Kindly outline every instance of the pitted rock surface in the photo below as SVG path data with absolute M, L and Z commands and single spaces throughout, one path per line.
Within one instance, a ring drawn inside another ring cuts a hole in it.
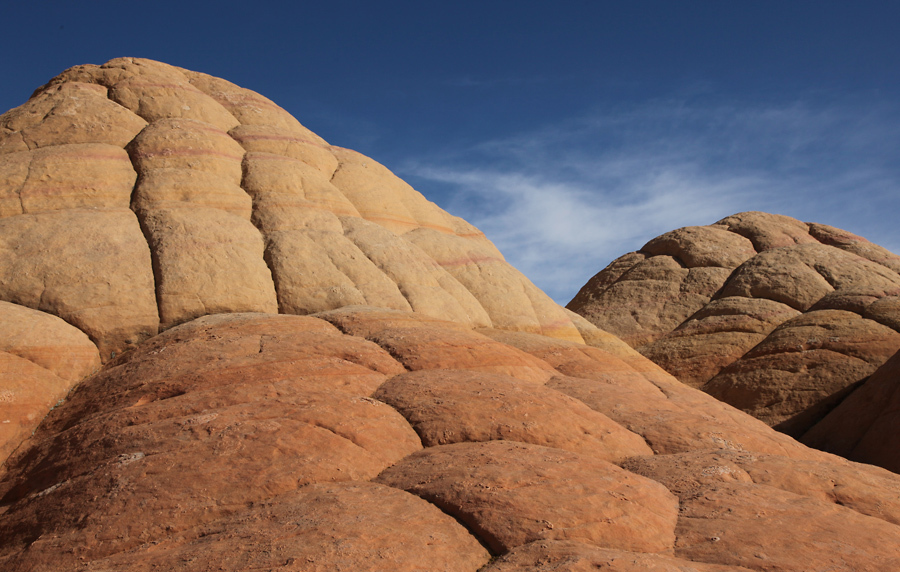
M 747 212 L 728 217 L 708 227 L 689 227 L 667 233 L 647 243 L 640 251 L 622 256 L 590 280 L 567 306 L 599 327 L 617 335 L 686 384 L 699 388 L 796 437 L 804 435 L 900 348 L 900 257 L 851 233 L 833 227 L 765 213 Z M 707 281 L 690 279 L 703 273 Z
M 692 494 L 682 496 L 675 555 L 692 560 L 746 567 L 757 570 L 781 570 L 788 571 L 831 570 L 878 571 L 895 569 L 900 563 L 898 527 L 843 507 L 762 485 L 737 483 L 712 486 Z
M 599 547 L 575 541 L 537 541 L 517 548 L 484 568 L 482 572 L 548 572 L 552 571 L 591 572 L 598 570 L 610 572 L 739 572 L 748 571 L 748 568 L 699 563 L 662 554 L 639 553 Z
M 577 400 L 543 386 L 526 383 L 508 376 L 456 370 L 429 370 L 396 376 L 380 387 L 373 396 L 397 409 L 411 424 L 426 447 L 467 441 L 510 440 L 552 447 L 602 458 L 614 462 L 632 455 L 648 455 L 653 453 L 640 436 L 623 430 L 621 426 Z

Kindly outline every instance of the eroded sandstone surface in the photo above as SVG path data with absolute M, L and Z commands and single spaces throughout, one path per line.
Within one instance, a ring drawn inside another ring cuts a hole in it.
M 0 299 L 56 315 L 85 332 L 99 348 L 103 361 L 167 328 L 206 314 L 243 311 L 306 314 L 358 304 L 413 311 L 474 326 L 506 328 L 583 341 L 570 316 L 510 265 L 478 229 L 434 205 L 372 158 L 327 143 L 267 98 L 218 78 L 144 59 L 120 58 L 101 65 L 83 65 L 67 70 L 37 90 L 27 103 L 0 116 Z
M 790 217 L 754 212 L 736 214 L 709 226 L 681 228 L 653 239 L 639 251 L 622 256 L 590 280 L 567 306 L 599 327 L 617 335 L 686 384 L 696 387 L 753 415 L 780 430 L 800 439 L 900 349 L 900 257 L 851 233 L 825 225 L 801 222 Z M 815 430 L 808 441 L 846 454 L 847 446 L 830 446 L 822 428 Z M 840 425 L 832 423 L 830 430 L 839 441 Z
M 75 388 L 4 465 L 0 485 L 0 566 L 5 570 L 337 570 L 341 569 L 414 570 L 542 570 L 550 562 L 628 570 L 824 570 L 838 562 L 847 570 L 888 570 L 900 564 L 900 476 L 809 449 L 755 419 L 679 382 L 647 361 L 536 334 L 470 328 L 406 311 L 350 307 L 309 316 L 254 313 L 209 315 L 172 328 L 110 362 Z
M 0 550 L 0 569 L 13 572 L 58 571 L 441 570 L 467 572 L 609 569 L 626 571 L 825 570 L 881 571 L 900 569 L 900 475 L 808 448 L 765 423 L 681 382 L 618 338 L 554 303 L 510 265 L 478 229 L 438 208 L 372 159 L 328 144 L 268 99 L 226 81 L 148 60 L 124 59 L 72 68 L 38 89 L 26 104 L 0 116 Z M 892 258 L 833 229 L 792 224 L 752 234 L 753 217 L 734 217 L 722 228 L 692 230 L 661 240 L 616 268 L 650 260 L 633 274 L 678 284 L 651 284 L 637 296 L 666 310 L 654 323 L 667 325 L 703 298 L 713 298 L 719 280 L 769 246 L 830 244 L 894 272 Z M 865 294 L 890 286 L 887 273 L 868 290 L 835 289 L 832 306 L 797 308 L 782 300 L 731 295 L 707 316 L 734 316 L 745 334 L 766 336 L 786 322 L 770 353 L 790 346 L 792 333 L 833 327 L 843 336 L 810 349 L 873 364 L 892 338 L 863 319 L 894 331 L 892 297 Z M 891 390 L 876 382 L 849 415 L 863 408 L 851 447 L 865 448 L 868 434 L 892 414 Z M 834 283 L 855 284 L 861 265 L 851 256 L 830 272 Z M 655 295 L 683 290 L 686 300 Z M 742 281 L 736 291 L 755 290 L 752 281 Z

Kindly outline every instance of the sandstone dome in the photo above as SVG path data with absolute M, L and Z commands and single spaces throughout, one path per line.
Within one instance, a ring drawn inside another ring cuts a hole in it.
M 533 571 L 553 569 L 664 570 L 900 570 L 900 476 L 812 449 L 669 375 L 619 339 L 558 306 L 507 263 L 477 229 L 439 209 L 372 159 L 328 144 L 266 98 L 220 79 L 147 60 L 127 58 L 69 69 L 36 91 L 27 103 L 0 117 L 0 421 L 0 569 L 14 571 L 385 570 Z
M 799 439 L 900 349 L 900 256 L 851 233 L 833 227 L 760 212 L 735 214 L 709 226 L 681 228 L 656 237 L 638 251 L 620 257 L 587 283 L 567 306 L 599 327 L 617 335 L 682 381 L 748 412 Z M 818 430 L 817 446 L 846 453 L 847 447 L 831 447 Z
M 416 312 L 469 325 L 519 330 L 582 341 L 571 317 L 509 264 L 479 230 L 433 204 L 377 162 L 351 150 L 329 145 L 268 99 L 221 79 L 148 60 L 121 58 L 100 66 L 86 65 L 67 70 L 36 91 L 28 102 L 0 117 L 0 299 L 58 316 L 86 333 L 98 345 L 103 360 L 170 327 L 206 314 L 242 311 L 303 314 L 362 304 Z

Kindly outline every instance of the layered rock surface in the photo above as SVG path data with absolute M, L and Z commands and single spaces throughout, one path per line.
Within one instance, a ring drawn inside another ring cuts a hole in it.
M 730 216 L 710 226 L 678 229 L 651 240 L 640 251 L 624 255 L 593 277 L 567 306 L 596 325 L 619 336 L 683 382 L 723 400 L 796 437 L 801 437 L 900 349 L 900 257 L 853 234 L 831 227 L 764 213 L 750 212 Z
M 486 329 L 476 332 L 458 324 L 411 313 L 367 307 L 350 307 L 310 316 L 232 313 L 207 316 L 172 328 L 114 360 L 78 386 L 4 465 L 0 481 L 0 566 L 5 570 L 256 570 L 478 570 L 499 556 L 486 570 L 542 570 L 550 563 L 627 570 L 810 570 L 841 562 L 844 570 L 887 570 L 900 564 L 900 476 L 811 450 L 707 395 L 683 385 L 642 358 L 538 335 Z

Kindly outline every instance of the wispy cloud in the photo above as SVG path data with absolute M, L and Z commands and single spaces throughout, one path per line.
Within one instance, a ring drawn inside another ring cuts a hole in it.
M 900 246 L 894 218 L 900 203 L 900 124 L 896 108 L 794 102 L 784 105 L 759 106 L 720 103 L 713 106 L 692 105 L 680 100 L 666 100 L 626 108 L 602 110 L 552 126 L 474 145 L 435 157 L 412 158 L 399 172 L 447 209 L 481 227 L 513 264 L 559 302 L 565 304 L 586 281 L 615 257 L 641 247 L 648 239 L 679 226 L 708 224 L 738 211 L 763 210 L 844 227 L 895 249 Z

